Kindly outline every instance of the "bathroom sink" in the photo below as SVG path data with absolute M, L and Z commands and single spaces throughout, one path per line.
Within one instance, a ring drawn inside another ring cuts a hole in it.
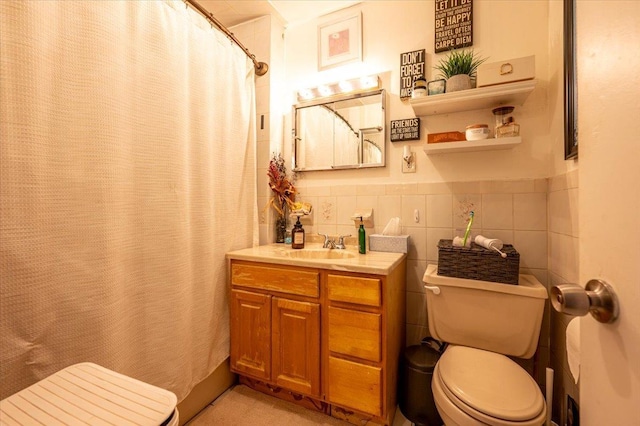
M 288 257 L 300 259 L 343 259 L 354 258 L 356 254 L 344 250 L 322 249 L 302 249 L 300 250 L 294 250 L 288 251 L 284 253 Z

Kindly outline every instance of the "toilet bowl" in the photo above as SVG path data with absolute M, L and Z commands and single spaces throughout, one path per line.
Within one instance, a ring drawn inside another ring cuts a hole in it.
M 450 344 L 439 360 L 434 370 L 432 382 L 432 394 L 437 410 L 446 426 L 473 426 L 480 425 L 503 426 L 539 426 L 545 424 L 547 407 L 539 386 L 529 374 L 508 356 L 529 359 L 535 354 L 547 295 L 546 288 L 532 275 L 520 275 L 519 284 L 513 285 L 441 276 L 437 274 L 437 266 L 429 265 L 423 279 L 427 297 L 427 314 L 430 333 L 433 338 Z
M 460 346 L 449 346 L 435 367 L 432 388 L 434 400 L 439 413 L 447 426 L 473 426 L 477 425 L 506 426 L 540 426 L 546 421 L 546 405 L 538 386 L 531 376 L 518 365 L 506 356 L 482 350 Z

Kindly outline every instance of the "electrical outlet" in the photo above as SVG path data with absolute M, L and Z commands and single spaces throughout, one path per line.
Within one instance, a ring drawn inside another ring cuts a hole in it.
M 415 173 L 416 171 L 416 157 L 415 153 L 411 153 L 411 154 L 408 161 L 403 157 L 402 162 L 402 173 Z
M 579 412 L 579 408 L 576 402 L 571 396 L 567 395 L 567 399 L 566 426 L 580 426 Z

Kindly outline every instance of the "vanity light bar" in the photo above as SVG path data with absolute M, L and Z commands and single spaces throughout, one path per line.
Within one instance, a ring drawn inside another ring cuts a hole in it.
M 339 82 L 320 85 L 318 87 L 310 88 L 306 88 L 298 91 L 297 96 L 299 102 L 309 101 L 315 99 L 329 97 L 340 94 L 354 93 L 356 92 L 380 88 L 380 78 L 376 75 L 365 76 L 348 80 L 344 80 Z

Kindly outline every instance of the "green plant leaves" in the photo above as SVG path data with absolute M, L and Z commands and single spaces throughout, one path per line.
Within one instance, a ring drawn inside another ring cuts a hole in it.
M 462 74 L 468 74 L 471 78 L 475 76 L 478 66 L 487 60 L 487 58 L 481 58 L 472 50 L 453 50 L 448 53 L 447 57 L 443 58 L 434 68 L 440 72 L 441 77 L 447 79 L 455 75 Z

